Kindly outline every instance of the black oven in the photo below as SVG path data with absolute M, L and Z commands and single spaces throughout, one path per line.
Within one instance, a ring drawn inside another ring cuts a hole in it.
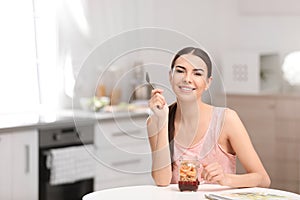
M 43 129 L 39 131 L 39 200 L 81 200 L 84 195 L 93 191 L 94 179 L 90 178 L 70 183 L 59 184 L 55 185 L 51 184 L 49 180 L 51 171 L 47 165 L 47 157 L 49 154 L 50 150 L 69 147 L 78 147 L 81 145 L 89 144 L 93 144 L 93 126 L 89 125 L 85 126 L 76 127 L 73 125 L 66 127 L 66 126 L 59 128 L 49 128 Z

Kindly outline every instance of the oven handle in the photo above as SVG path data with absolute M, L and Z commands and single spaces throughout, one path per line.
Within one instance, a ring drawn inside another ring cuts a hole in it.
M 137 164 L 141 162 L 141 159 L 131 159 L 133 160 L 128 160 L 120 161 L 112 162 L 111 165 L 115 167 L 117 167 L 130 164 Z
M 74 134 L 76 138 L 80 138 L 80 134 L 82 134 L 78 131 L 71 131 L 69 132 L 60 132 L 53 135 L 53 140 L 57 141 L 64 140 L 72 139 L 74 138 Z

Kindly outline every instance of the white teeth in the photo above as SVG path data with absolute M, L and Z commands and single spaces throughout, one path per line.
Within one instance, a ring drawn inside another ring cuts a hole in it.
M 193 91 L 194 89 L 193 88 L 185 87 L 180 87 L 181 90 L 188 91 Z

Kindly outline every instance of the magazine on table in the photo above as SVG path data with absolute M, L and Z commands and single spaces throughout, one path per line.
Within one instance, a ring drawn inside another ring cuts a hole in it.
M 284 200 L 298 200 L 300 199 L 300 195 L 298 194 L 293 193 L 274 189 L 262 188 L 245 188 L 243 189 L 238 189 L 230 190 L 219 192 L 205 193 L 205 197 L 210 200 Z

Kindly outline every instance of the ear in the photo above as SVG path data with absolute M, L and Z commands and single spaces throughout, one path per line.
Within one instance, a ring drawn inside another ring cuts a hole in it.
M 210 86 L 213 78 L 212 77 L 211 75 L 207 80 L 206 82 L 206 86 L 205 90 L 209 90 L 208 89 Z
M 169 81 L 171 84 L 173 77 L 173 73 L 172 68 L 169 72 Z

